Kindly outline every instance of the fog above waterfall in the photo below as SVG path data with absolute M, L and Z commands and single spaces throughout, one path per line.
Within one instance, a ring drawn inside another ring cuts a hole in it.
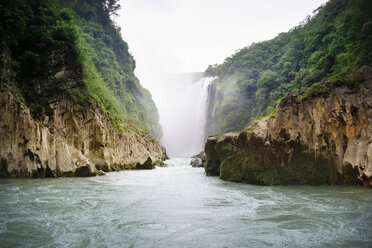
M 209 88 L 210 84 L 214 78 L 203 77 L 203 73 L 175 73 L 173 74 L 165 74 L 153 76 L 152 80 L 157 83 L 157 87 L 152 88 L 152 95 L 158 109 L 160 117 L 160 123 L 163 128 L 163 135 L 159 141 L 167 148 L 168 155 L 175 157 L 189 157 L 197 154 L 203 150 L 206 136 L 205 129 L 206 118 Z
M 304 1 L 290 0 L 196 0 L 183 1 L 179 0 L 121 0 L 122 9 L 115 21 L 121 28 L 123 37 L 128 43 L 129 49 L 136 61 L 136 68 L 135 72 L 142 85 L 150 91 L 159 111 L 160 122 L 163 127 L 164 134 L 161 141 L 171 156 L 191 156 L 203 149 L 203 135 L 204 121 L 202 117 L 206 107 L 207 87 L 211 80 L 202 81 L 202 74 L 189 72 L 203 72 L 209 65 L 223 62 L 225 58 L 232 55 L 235 51 L 252 43 L 273 38 L 279 33 L 287 31 L 303 20 L 327 0 L 308 0 Z
M 153 82 L 145 82 L 142 78 L 145 74 L 162 73 L 171 73 L 204 71 L 209 64 L 222 63 L 225 58 L 233 54 L 236 50 L 244 47 L 252 43 L 273 38 L 280 32 L 285 32 L 302 21 L 327 0 L 308 0 L 304 1 L 292 0 L 189 0 L 122 0 L 119 15 L 115 22 L 122 28 L 123 38 L 128 42 L 130 51 L 134 56 L 137 63 L 136 73 L 146 87 Z

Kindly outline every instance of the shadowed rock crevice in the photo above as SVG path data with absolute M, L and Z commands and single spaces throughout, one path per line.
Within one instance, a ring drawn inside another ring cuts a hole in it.
M 52 171 L 49 166 L 49 165 L 46 166 L 45 177 L 56 177 L 56 174 L 52 172 Z
M 75 176 L 80 177 L 85 177 L 94 176 L 95 174 L 91 169 L 89 165 L 86 165 L 78 167 L 75 171 Z
M 9 176 L 7 168 L 7 160 L 4 158 L 3 157 L 0 161 L 0 177 L 7 177 Z
M 150 157 L 148 157 L 148 159 L 144 162 L 142 164 L 140 163 L 136 163 L 135 169 L 153 169 L 155 166 L 152 161 Z

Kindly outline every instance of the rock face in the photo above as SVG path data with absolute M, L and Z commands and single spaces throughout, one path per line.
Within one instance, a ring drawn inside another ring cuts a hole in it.
M 90 176 L 103 173 L 103 171 L 108 171 L 124 169 L 134 169 L 138 167 L 152 167 L 166 158 L 166 153 L 164 148 L 146 132 L 138 130 L 130 126 L 122 126 L 121 130 L 113 125 L 105 113 L 92 106 L 84 110 L 74 111 L 74 102 L 64 99 L 51 106 L 54 111 L 51 119 L 46 118 L 42 123 L 33 120 L 28 109 L 9 92 L 0 92 L 0 135 L 1 139 L 0 154 L 0 177 L 45 177 L 68 176 Z
M 208 175 L 217 175 L 225 180 L 264 185 L 293 184 L 309 184 L 313 185 L 324 184 L 362 184 L 372 186 L 372 74 L 370 69 L 365 71 L 360 75 L 364 82 L 353 87 L 326 82 L 321 83 L 322 90 L 318 95 L 305 98 L 306 93 L 304 89 L 292 93 L 285 97 L 277 107 L 275 115 L 255 122 L 250 128 L 239 133 L 230 133 L 224 134 L 219 137 L 209 137 L 205 146 L 207 161 L 205 170 Z

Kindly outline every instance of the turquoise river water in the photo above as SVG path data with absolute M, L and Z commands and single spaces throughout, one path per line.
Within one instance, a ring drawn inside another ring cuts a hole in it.
M 170 159 L 167 167 L 153 170 L 113 172 L 101 177 L 82 178 L 34 179 L 0 179 L 0 247 L 239 247 L 372 247 L 372 190 L 358 187 L 323 186 L 283 186 L 279 187 L 257 186 L 222 181 L 216 177 L 207 177 L 202 168 L 193 168 L 189 165 L 190 159 Z

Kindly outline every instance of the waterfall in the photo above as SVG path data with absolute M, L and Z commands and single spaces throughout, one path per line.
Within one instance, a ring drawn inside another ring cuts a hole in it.
M 198 96 L 195 110 L 194 114 L 195 118 L 193 120 L 193 127 L 194 129 L 192 137 L 192 143 L 190 149 L 194 155 L 204 149 L 205 137 L 205 129 L 208 106 L 209 86 L 213 79 L 209 77 L 205 77 L 194 83 L 191 88 L 191 94 L 194 94 Z
M 195 155 L 204 149 L 205 137 L 205 128 L 208 104 L 209 87 L 214 78 L 208 77 L 189 77 L 185 79 L 185 77 L 173 77 L 164 80 L 158 85 L 158 89 L 156 93 L 152 92 L 159 111 L 160 118 L 160 122 L 163 127 L 163 135 L 160 140 L 162 144 L 166 148 L 169 155 L 175 157 L 187 157 Z

